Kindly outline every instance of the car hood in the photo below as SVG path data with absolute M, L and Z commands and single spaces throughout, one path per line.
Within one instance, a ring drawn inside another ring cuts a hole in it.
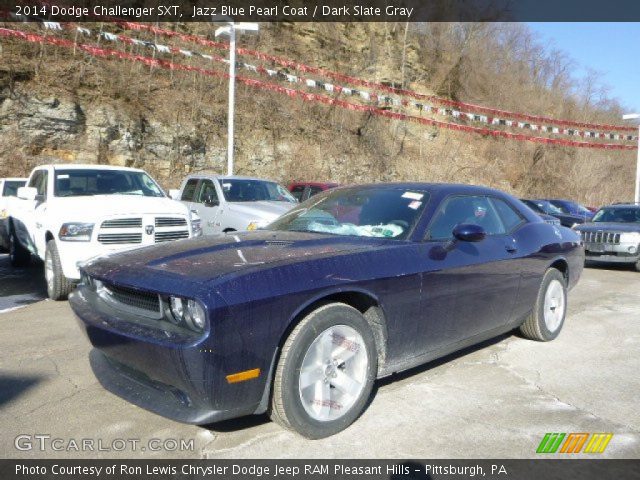
M 575 228 L 578 231 L 604 231 L 627 232 L 640 232 L 640 224 L 636 223 L 606 222 L 599 222 L 593 223 L 585 223 Z
M 333 256 L 355 251 L 375 248 L 402 243 L 390 239 L 339 236 L 304 232 L 285 232 L 256 231 L 252 232 L 238 232 L 167 243 L 101 257 L 85 267 L 88 273 L 104 280 L 121 281 L 127 282 L 132 279 L 137 284 L 136 278 L 151 282 L 161 276 L 198 283 L 216 280 L 225 275 L 276 264 L 293 263 L 315 258 Z
M 51 206 L 62 211 L 73 212 L 77 212 L 81 215 L 85 212 L 89 212 L 90 217 L 103 216 L 113 216 L 135 214 L 175 214 L 184 215 L 188 213 L 188 209 L 184 204 L 166 197 L 150 197 L 127 195 L 97 195 L 93 196 L 56 197 L 55 204 Z M 77 208 L 80 204 L 81 208 Z
M 258 201 L 254 202 L 232 202 L 228 203 L 228 210 L 237 214 L 243 215 L 252 219 L 259 220 L 264 220 L 271 221 L 290 210 L 296 205 L 295 203 L 279 201 Z

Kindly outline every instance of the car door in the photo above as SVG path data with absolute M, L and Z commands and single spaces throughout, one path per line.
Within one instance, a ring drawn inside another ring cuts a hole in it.
M 221 232 L 220 215 L 220 204 L 218 192 L 216 188 L 215 181 L 207 178 L 200 180 L 195 193 L 194 199 L 190 208 L 198 213 L 201 219 L 203 231 L 203 234 L 207 235 L 216 234 Z
M 48 171 L 44 169 L 34 171 L 29 181 L 28 186 L 36 189 L 37 193 L 36 199 L 32 200 L 21 200 L 21 207 L 23 211 L 20 215 L 22 221 L 15 222 L 16 233 L 21 244 L 27 247 L 32 253 L 37 254 L 36 238 L 40 237 L 45 238 L 45 234 L 43 231 L 43 218 L 46 213 L 46 206 L 48 179 Z M 38 248 L 42 248 L 41 244 Z
M 437 209 L 429 225 L 420 260 L 424 266 L 421 303 L 422 321 L 421 338 L 429 348 L 438 348 L 464 340 L 504 326 L 509 321 L 517 296 L 522 266 L 514 260 L 517 250 L 513 236 L 509 234 L 492 200 L 487 195 L 457 195 L 447 197 Z M 460 224 L 479 224 L 487 234 L 486 238 L 477 242 L 466 242 L 454 239 L 452 233 L 454 227 Z

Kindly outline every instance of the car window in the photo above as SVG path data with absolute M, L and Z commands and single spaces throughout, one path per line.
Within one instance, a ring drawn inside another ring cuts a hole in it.
M 17 181 L 7 180 L 4 184 L 2 195 L 6 197 L 13 196 L 17 196 L 17 192 L 18 188 L 23 187 L 26 182 L 24 181 Z
M 193 201 L 194 195 L 198 182 L 198 178 L 192 178 L 187 181 L 183 190 L 181 197 L 181 201 Z
M 428 238 L 432 240 L 445 240 L 451 238 L 454 227 L 460 224 L 473 224 L 481 226 L 488 235 L 499 235 L 505 233 L 505 229 L 493 206 L 487 196 L 456 196 L 445 199 L 441 205 L 437 210 L 429 227 Z
M 224 178 L 219 180 L 224 196 L 227 202 L 244 202 L 267 201 L 279 201 L 283 202 L 298 203 L 288 190 L 275 182 L 253 179 Z
M 315 186 L 310 186 L 309 189 L 309 197 L 310 197 L 319 193 L 323 191 L 323 189 L 319 187 Z
M 627 223 L 640 223 L 640 208 L 634 207 L 616 207 L 612 208 L 602 208 L 596 213 L 592 221 L 596 223 L 604 222 Z
M 498 198 L 492 197 L 491 200 L 496 209 L 504 227 L 507 232 L 511 232 L 519 225 L 524 222 L 523 218 L 513 207 L 503 200 Z
M 113 169 L 86 168 L 88 169 L 55 169 L 55 195 L 61 197 L 93 196 L 98 195 L 130 195 L 152 197 L 164 197 L 165 195 L 152 178 L 148 176 L 145 172 Z
M 218 200 L 217 190 L 216 192 L 215 186 L 212 180 L 203 180 L 200 185 L 195 201 L 197 203 L 204 203 L 207 197 L 212 197 L 213 201 Z
M 291 195 L 299 201 L 302 201 L 303 194 L 305 189 L 305 186 L 301 185 L 303 186 L 296 186 L 290 191 Z

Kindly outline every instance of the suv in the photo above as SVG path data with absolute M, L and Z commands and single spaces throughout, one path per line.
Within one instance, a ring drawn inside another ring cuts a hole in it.
M 168 198 L 158 184 L 144 171 L 130 168 L 95 165 L 60 165 L 37 166 L 32 172 L 26 186 L 18 189 L 16 198 L 12 198 L 8 207 L 10 260 L 13 267 L 26 266 L 32 255 L 44 261 L 48 293 L 51 300 L 65 299 L 80 278 L 79 264 L 101 255 L 158 243 L 201 235 L 200 220 L 183 205 Z
M 616 204 L 600 208 L 594 216 L 591 222 L 576 226 L 575 230 L 580 233 L 585 249 L 585 259 L 588 261 L 606 263 L 620 263 L 635 264 L 636 270 L 640 271 L 640 204 Z
M 17 194 L 17 188 L 25 186 L 27 179 L 25 178 L 5 178 L 0 180 L 0 250 L 9 248 L 8 223 L 8 209 L 9 197 L 15 197 Z
M 297 203 L 296 199 L 282 186 L 275 182 L 262 179 L 237 176 L 221 176 L 205 174 L 197 174 L 186 177 L 179 191 L 173 190 L 169 192 L 172 198 L 182 201 L 202 219 L 202 227 L 204 234 L 214 234 L 235 231 L 253 230 L 265 226 L 294 207 Z

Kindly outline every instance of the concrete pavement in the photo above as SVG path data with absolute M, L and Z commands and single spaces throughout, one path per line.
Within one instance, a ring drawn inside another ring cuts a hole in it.
M 361 418 L 347 430 L 326 440 L 308 441 L 273 424 L 265 417 L 250 417 L 205 428 L 179 424 L 144 411 L 104 391 L 92 375 L 87 359 L 89 347 L 65 302 L 43 301 L 0 315 L 0 457 L 38 458 L 42 457 L 199 458 L 326 458 L 330 457 L 351 458 L 532 458 L 545 432 L 610 432 L 615 434 L 602 458 L 640 458 L 640 375 L 640 273 L 627 269 L 586 269 L 578 287 L 570 294 L 568 316 L 562 334 L 552 343 L 537 343 L 512 334 L 378 383 L 375 397 Z M 35 433 L 62 439 L 63 451 L 39 450 Z M 76 452 L 69 443 L 89 439 L 110 450 Z M 161 451 L 150 451 L 150 439 L 170 440 Z M 23 433 L 23 448 L 31 441 L 32 449 L 23 451 L 14 448 L 15 438 Z M 187 449 L 172 449 L 173 441 L 185 440 Z M 124 440 L 128 445 L 121 451 L 113 451 L 123 445 L 113 440 Z M 138 440 L 135 451 L 130 440 Z

